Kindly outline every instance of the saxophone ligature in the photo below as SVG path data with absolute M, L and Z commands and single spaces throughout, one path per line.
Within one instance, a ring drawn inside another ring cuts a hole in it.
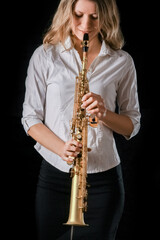
M 77 78 L 76 79 L 74 101 L 73 115 L 71 123 L 71 132 L 72 138 L 76 140 L 82 144 L 82 150 L 77 156 L 73 158 L 73 165 L 70 171 L 71 176 L 72 180 L 71 187 L 70 204 L 68 221 L 64 225 L 81 226 L 89 226 L 84 221 L 84 214 L 87 210 L 87 197 L 88 193 L 87 188 L 89 186 L 87 182 L 87 173 L 88 153 L 89 149 L 87 145 L 88 133 L 88 124 L 93 127 L 97 127 L 97 122 L 95 117 L 87 116 L 86 110 L 81 107 L 82 103 L 82 98 L 85 94 L 89 92 L 89 85 L 87 77 L 86 78 L 87 72 L 87 60 L 89 44 L 89 37 L 87 33 L 85 33 L 83 38 L 82 45 L 83 54 L 82 65 L 82 69 Z

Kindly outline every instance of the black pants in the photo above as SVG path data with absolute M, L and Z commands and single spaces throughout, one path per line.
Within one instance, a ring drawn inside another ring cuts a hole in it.
M 124 187 L 121 169 L 121 165 L 104 172 L 92 174 L 88 174 L 87 181 L 90 185 L 88 189 L 88 208 L 86 213 L 84 214 L 85 218 L 85 223 L 90 225 L 84 227 L 78 226 L 74 227 L 73 236 L 73 240 L 114 240 L 117 232 L 118 225 L 122 215 L 124 204 Z M 43 160 L 41 166 L 37 188 L 36 199 L 36 219 L 38 240 L 70 240 L 71 226 L 62 224 L 67 222 L 69 214 L 69 210 L 71 186 L 71 181 L 70 174 L 59 171 L 44 160 Z

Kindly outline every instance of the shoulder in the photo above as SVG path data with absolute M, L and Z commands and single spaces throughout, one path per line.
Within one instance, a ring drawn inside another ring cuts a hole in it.
M 132 71 L 135 71 L 135 65 L 133 57 L 126 51 L 122 49 L 118 49 L 120 50 L 112 50 L 112 56 L 114 56 L 115 62 L 122 69 L 124 73 Z
M 48 68 L 49 65 L 47 65 L 51 63 L 53 64 L 57 58 L 59 50 L 58 45 L 47 45 L 41 44 L 36 48 L 32 54 L 31 58 L 30 59 L 30 64 L 31 66 L 35 66 L 37 68 Z
M 120 49 L 115 51 L 114 50 L 114 55 L 124 63 L 126 63 L 128 65 L 129 64 L 130 65 L 134 64 L 134 61 L 131 55 L 126 51 L 122 49 Z
M 123 64 L 123 66 L 130 64 L 128 65 L 134 65 L 134 61 L 131 55 L 126 51 L 122 49 L 115 50 L 110 47 L 106 42 L 104 42 L 102 43 L 101 54 L 105 56 L 108 55 L 116 62 L 122 64 Z
M 35 59 L 40 60 L 50 58 L 50 56 L 52 56 L 54 52 L 56 47 L 53 45 L 47 45 L 41 44 L 41 45 L 37 47 L 34 51 L 32 55 L 32 58 L 37 58 Z
M 71 40 L 69 36 L 66 40 L 64 45 L 60 42 L 56 44 L 52 45 L 54 44 L 42 44 L 36 48 L 34 52 L 33 53 L 32 58 L 35 58 L 39 60 L 43 60 L 46 59 L 44 60 L 55 61 L 53 60 L 58 59 L 59 55 L 64 52 L 69 50 L 70 48 L 71 50 Z

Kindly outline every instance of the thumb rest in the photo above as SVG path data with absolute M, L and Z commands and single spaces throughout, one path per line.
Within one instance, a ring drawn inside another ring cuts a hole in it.
M 70 170 L 71 178 L 72 178 L 71 189 L 70 204 L 68 221 L 63 224 L 67 225 L 84 226 L 89 226 L 84 221 L 84 214 L 87 210 L 87 198 L 88 194 L 87 187 L 89 187 L 87 180 L 87 174 L 88 152 L 92 150 L 87 146 L 88 134 L 88 124 L 92 127 L 97 127 L 98 123 L 96 116 L 88 116 L 86 113 L 86 109 L 81 108 L 82 102 L 82 98 L 85 94 L 89 92 L 89 85 L 88 80 L 86 76 L 87 70 L 86 65 L 87 67 L 87 60 L 89 44 L 89 37 L 87 33 L 85 33 L 83 39 L 82 45 L 83 55 L 82 66 L 82 70 L 76 78 L 75 90 L 74 101 L 73 115 L 72 120 L 70 124 L 72 138 L 81 143 L 82 145 L 82 149 L 80 153 L 76 157 L 72 158 L 73 162 L 73 166 Z

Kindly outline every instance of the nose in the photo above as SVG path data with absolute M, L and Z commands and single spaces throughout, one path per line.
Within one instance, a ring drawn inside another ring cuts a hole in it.
M 90 30 L 91 25 L 91 21 L 89 16 L 85 15 L 84 15 L 82 20 L 81 25 L 84 31 L 86 31 Z

